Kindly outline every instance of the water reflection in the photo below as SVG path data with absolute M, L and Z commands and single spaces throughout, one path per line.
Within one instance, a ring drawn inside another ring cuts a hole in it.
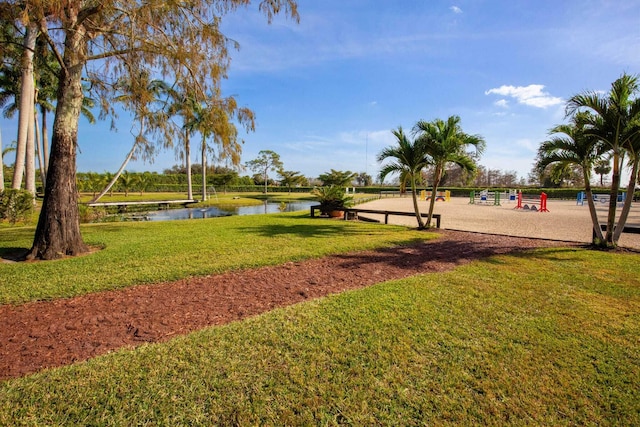
M 186 219 L 195 219 L 219 217 L 234 215 L 250 215 L 283 212 L 291 212 L 309 209 L 310 206 L 317 204 L 317 202 L 311 201 L 300 201 L 287 203 L 265 202 L 261 205 L 236 207 L 231 209 L 222 209 L 215 207 L 174 209 L 150 212 L 147 216 L 150 221 L 162 221 Z

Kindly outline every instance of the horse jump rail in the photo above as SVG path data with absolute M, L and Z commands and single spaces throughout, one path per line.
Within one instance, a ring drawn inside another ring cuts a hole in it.
M 393 215 L 398 216 L 405 216 L 414 217 L 416 213 L 410 212 L 393 211 L 381 210 L 370 209 L 350 208 L 344 208 L 340 210 L 344 211 L 344 219 L 346 220 L 349 213 L 353 213 L 357 216 L 359 213 L 363 213 L 380 214 L 385 216 L 384 224 L 388 224 L 388 217 Z M 441 214 L 433 214 L 432 218 L 436 220 L 436 227 L 439 228 L 441 227 Z M 311 217 L 315 217 L 315 211 L 320 209 L 320 205 L 310 206 L 311 213 Z M 425 218 L 429 215 L 425 213 L 421 213 L 421 217 Z
M 514 209 L 532 210 L 542 212 L 550 212 L 547 208 L 547 194 L 543 192 L 538 195 L 526 195 L 521 192 L 518 192 L 517 205 Z M 539 208 L 535 208 L 538 204 Z M 531 207 L 528 205 L 531 204 Z

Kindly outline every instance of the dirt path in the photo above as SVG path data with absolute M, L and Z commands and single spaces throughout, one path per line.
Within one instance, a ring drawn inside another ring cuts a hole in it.
M 125 346 L 135 346 L 145 342 L 159 342 L 209 326 L 224 324 L 276 308 L 350 289 L 360 288 L 384 281 L 423 273 L 444 271 L 479 258 L 535 247 L 568 246 L 575 244 L 533 239 L 462 232 L 443 231 L 441 239 L 416 245 L 353 253 L 242 271 L 93 294 L 75 298 L 25 304 L 18 306 L 0 306 L 0 379 L 19 377 L 50 367 L 62 366 L 94 357 Z

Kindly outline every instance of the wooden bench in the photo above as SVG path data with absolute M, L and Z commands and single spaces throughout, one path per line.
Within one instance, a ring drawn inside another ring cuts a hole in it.
M 640 227 L 634 226 L 625 226 L 623 230 L 623 233 L 636 234 L 640 234 Z M 606 233 L 607 228 L 607 224 L 601 224 L 601 230 Z M 594 239 L 596 238 L 596 234 L 594 229 L 591 237 Z
M 393 211 L 369 209 L 353 208 L 344 208 L 340 210 L 344 211 L 344 219 L 346 220 L 349 218 L 357 219 L 358 213 L 367 213 L 384 215 L 385 219 L 383 223 L 388 224 L 388 220 L 389 216 L 402 216 L 415 217 L 415 212 L 409 212 Z M 436 220 L 436 227 L 439 228 L 441 227 L 441 214 L 433 214 L 432 218 Z M 315 205 L 310 207 L 311 217 L 316 217 L 315 212 L 320 209 L 320 205 Z M 421 213 L 421 217 L 425 218 L 428 217 L 428 213 Z

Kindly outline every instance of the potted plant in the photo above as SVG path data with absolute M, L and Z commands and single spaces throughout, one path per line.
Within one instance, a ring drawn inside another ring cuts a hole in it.
M 334 185 L 329 186 L 315 187 L 312 191 L 312 193 L 320 203 L 320 208 L 321 214 L 333 217 L 339 217 L 343 215 L 343 210 L 344 208 L 352 205 L 353 198 L 351 196 L 347 196 L 344 189 Z

